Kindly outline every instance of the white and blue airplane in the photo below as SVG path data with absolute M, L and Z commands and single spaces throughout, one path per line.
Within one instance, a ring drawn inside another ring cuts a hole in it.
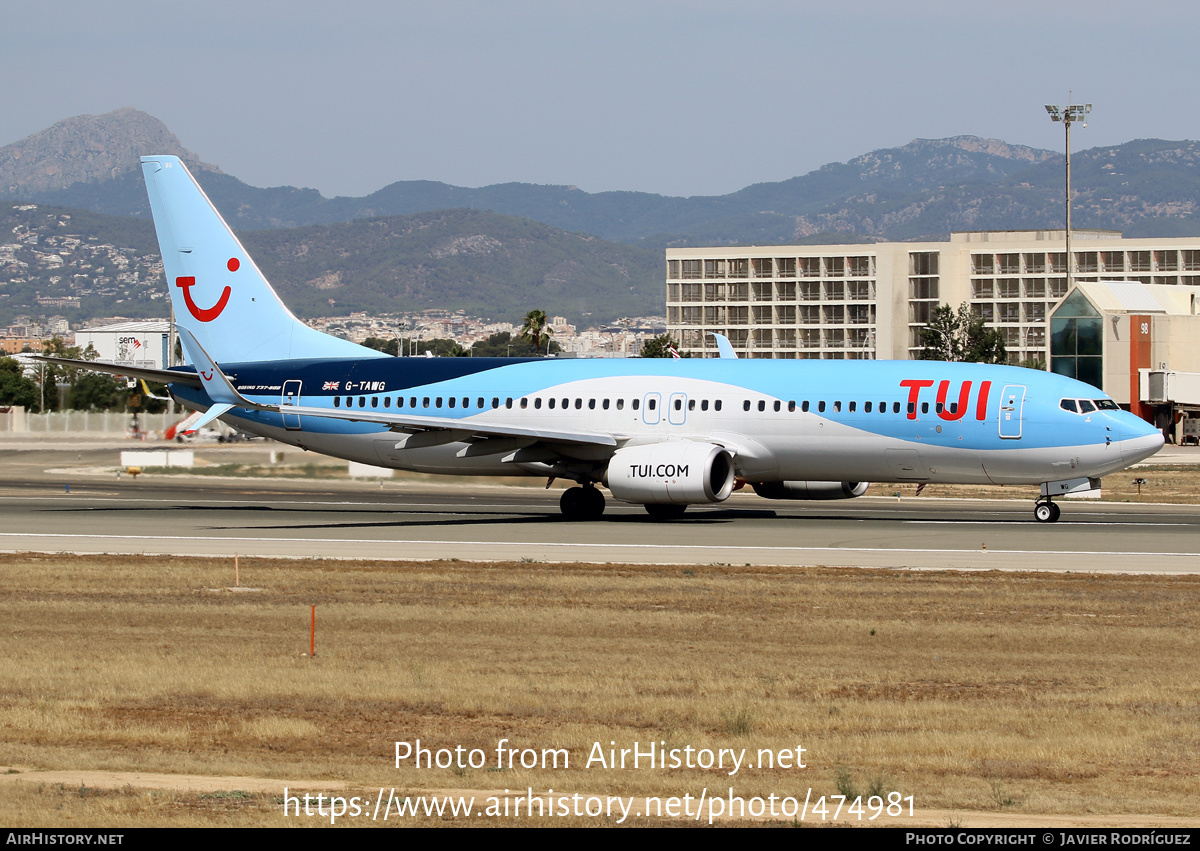
M 144 371 L 115 365 L 108 371 L 169 383 L 170 392 L 187 407 L 206 411 L 196 429 L 219 417 L 243 430 L 323 454 L 384 467 L 441 474 L 530 475 L 579 483 L 563 492 L 560 508 L 568 518 L 593 519 L 604 513 L 603 485 L 617 500 L 643 505 L 654 518 L 678 517 L 689 504 L 720 503 L 745 483 L 768 499 L 834 499 L 860 496 L 869 482 L 1041 484 L 1034 517 L 1046 523 L 1059 519 L 1054 497 L 1099 487 L 1098 479 L 1150 456 L 1164 444 L 1161 433 L 1090 385 L 1049 373 L 1008 366 L 916 361 L 738 360 L 722 338 L 720 359 L 534 359 L 393 357 L 314 330 L 290 313 L 182 162 L 173 156 L 148 156 L 142 163 L 178 331 L 189 367 Z

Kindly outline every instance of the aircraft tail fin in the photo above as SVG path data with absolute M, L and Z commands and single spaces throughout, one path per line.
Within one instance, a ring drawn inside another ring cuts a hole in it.
M 143 156 L 142 165 L 177 326 L 188 329 L 214 359 L 221 362 L 269 361 L 296 358 L 378 357 L 383 353 L 320 332 L 305 325 L 287 309 L 184 164 L 176 156 Z

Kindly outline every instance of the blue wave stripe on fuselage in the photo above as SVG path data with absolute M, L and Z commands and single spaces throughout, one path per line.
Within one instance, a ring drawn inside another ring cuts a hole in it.
M 664 402 L 686 382 L 691 398 L 723 399 L 722 413 L 689 411 L 686 425 L 672 425 L 665 420 L 649 428 L 694 433 L 700 423 L 710 422 L 724 430 L 751 434 L 771 428 L 763 418 L 817 417 L 875 435 L 910 441 L 940 425 L 963 436 L 956 446 L 966 449 L 1011 449 L 1012 443 L 998 436 L 999 405 L 1005 385 L 1026 387 L 1020 444 L 1028 448 L 1071 445 L 1095 439 L 1084 432 L 1103 430 L 1104 414 L 1098 414 L 1096 424 L 1057 408 L 1059 398 L 1106 398 L 1097 388 L 1062 376 L 1017 367 L 913 361 L 835 361 L 680 359 L 599 359 L 395 358 L 304 360 L 221 365 L 241 392 L 253 401 L 278 405 L 284 382 L 301 381 L 301 404 L 332 407 L 333 397 L 427 396 L 484 398 L 501 397 L 500 410 L 454 407 L 412 410 L 407 405 L 396 413 L 427 413 L 452 419 L 480 418 L 491 422 L 566 419 L 590 413 L 600 428 L 607 411 L 505 411 L 502 400 L 544 394 L 570 382 L 573 395 L 640 397 L 645 391 L 629 385 L 650 383 Z M 327 433 L 368 433 L 382 431 L 382 426 L 305 416 L 303 430 Z M 966 409 L 956 421 L 937 415 L 936 395 L 946 381 L 946 402 L 958 402 L 965 381 L 972 381 Z M 209 404 L 202 391 L 176 386 L 176 394 L 202 406 Z M 279 426 L 279 414 L 241 412 L 244 418 Z M 782 412 L 756 410 L 758 397 L 785 403 Z M 983 382 L 990 382 L 983 420 L 978 419 L 976 406 Z M 906 409 L 915 392 L 918 405 L 913 419 Z M 755 396 L 750 413 L 742 410 L 743 400 Z M 595 388 L 580 389 L 578 382 L 597 382 Z M 798 410 L 803 400 L 811 404 L 807 415 Z M 795 413 L 787 412 L 787 401 L 798 403 Z M 864 402 L 872 402 L 873 413 L 864 412 Z M 820 400 L 827 403 L 823 414 L 816 410 Z M 887 413 L 878 412 L 880 402 L 887 402 Z M 834 401 L 841 402 L 841 412 L 832 411 Z

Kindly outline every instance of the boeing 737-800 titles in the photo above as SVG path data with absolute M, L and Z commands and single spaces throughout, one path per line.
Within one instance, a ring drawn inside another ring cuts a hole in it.
M 393 357 L 313 330 L 286 308 L 179 158 L 150 155 L 141 161 L 182 347 L 191 366 L 159 371 L 112 367 L 110 371 L 167 382 L 174 397 L 206 414 L 193 429 L 219 417 L 240 429 L 327 455 L 392 468 L 441 474 L 530 475 L 575 481 L 562 495 L 561 509 L 568 518 L 595 518 L 605 510 L 601 485 L 617 500 L 643 505 L 654 517 L 676 517 L 689 504 L 719 503 L 744 483 L 769 499 L 832 499 L 862 495 L 868 482 L 1041 484 L 1034 516 L 1044 522 L 1059 518 L 1054 496 L 1098 486 L 1098 478 L 1149 457 L 1162 446 L 1162 434 L 1090 385 L 1049 373 L 1007 366 L 915 361 L 869 361 L 706 359 L 526 359 Z

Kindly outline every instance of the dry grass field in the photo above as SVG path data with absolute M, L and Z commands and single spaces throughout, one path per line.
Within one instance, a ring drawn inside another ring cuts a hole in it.
M 317 825 L 329 819 L 283 818 L 283 787 L 334 788 L 375 801 L 381 787 L 409 797 L 423 790 L 472 790 L 480 808 L 492 790 L 643 796 L 725 795 L 818 797 L 848 790 L 900 792 L 930 824 L 1065 824 L 1200 823 L 1200 648 L 1199 577 L 1054 575 L 859 570 L 512 563 L 375 563 L 241 559 L 241 591 L 232 591 L 233 564 L 211 559 L 0 555 L 0 609 L 5 651 L 0 658 L 0 766 L 0 822 L 10 825 Z M 596 741 L 603 747 L 744 748 L 752 765 L 761 749 L 804 751 L 804 769 L 742 765 L 740 770 L 585 765 Z M 395 767 L 395 741 L 416 741 L 429 748 L 479 748 L 488 758 L 482 768 Z M 497 742 L 519 749 L 567 748 L 570 767 L 495 768 Z M 474 824 L 610 825 L 619 819 L 520 815 Z M 90 782 L 91 775 L 38 775 L 51 770 L 175 775 L 177 782 Z M 317 606 L 316 657 L 307 656 L 313 604 Z M 465 822 L 433 816 L 405 823 Z

